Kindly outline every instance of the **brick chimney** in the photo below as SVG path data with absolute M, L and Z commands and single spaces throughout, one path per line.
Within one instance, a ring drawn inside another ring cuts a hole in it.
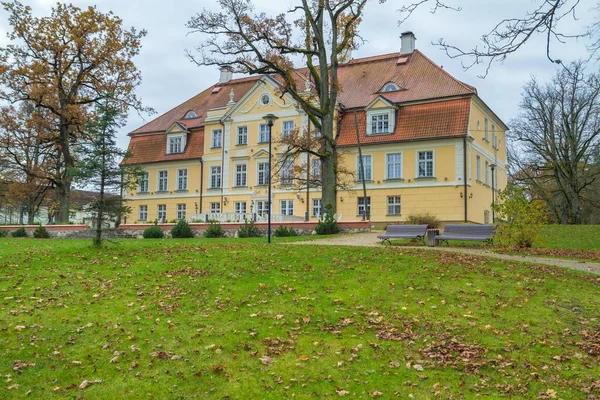
M 233 68 L 230 66 L 221 66 L 220 69 L 220 73 L 219 84 L 223 84 L 228 82 L 232 79 L 233 75 Z
M 408 55 L 412 53 L 415 49 L 415 44 L 416 38 L 412 31 L 402 32 L 400 39 L 401 37 L 401 49 L 400 51 L 401 55 Z

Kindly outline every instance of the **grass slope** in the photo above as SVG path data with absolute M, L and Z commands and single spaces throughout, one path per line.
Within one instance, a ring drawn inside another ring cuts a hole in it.
M 540 241 L 535 246 L 556 249 L 573 249 L 596 250 L 600 250 L 600 225 L 544 225 L 540 233 Z
M 283 244 L 268 246 L 261 240 L 128 240 L 100 251 L 90 248 L 90 241 L 47 241 L 0 239 L 0 398 L 140 398 L 335 398 L 406 397 L 411 394 L 418 398 L 533 398 L 584 398 L 589 394 L 600 395 L 600 304 L 599 277 L 544 267 L 527 267 L 454 254 L 432 254 L 395 248 L 341 248 Z

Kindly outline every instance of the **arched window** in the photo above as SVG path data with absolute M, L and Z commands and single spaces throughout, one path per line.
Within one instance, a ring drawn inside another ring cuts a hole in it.
M 391 92 L 400 90 L 400 89 L 395 83 L 391 82 L 386 84 L 385 84 L 382 90 L 382 92 Z
M 185 114 L 184 119 L 189 119 L 198 117 L 198 115 L 193 111 L 189 111 Z

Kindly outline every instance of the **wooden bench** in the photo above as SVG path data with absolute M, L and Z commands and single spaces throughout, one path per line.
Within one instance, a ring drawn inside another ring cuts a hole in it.
M 445 242 L 449 245 L 448 240 L 477 241 L 482 241 L 488 244 L 493 244 L 494 233 L 496 229 L 496 225 L 459 224 L 449 224 L 444 227 L 443 234 L 435 237 L 440 243 Z
M 427 230 L 428 225 L 389 225 L 386 229 L 385 234 L 377 237 L 382 240 L 382 244 L 387 240 L 391 245 L 391 239 L 419 239 L 424 240 Z

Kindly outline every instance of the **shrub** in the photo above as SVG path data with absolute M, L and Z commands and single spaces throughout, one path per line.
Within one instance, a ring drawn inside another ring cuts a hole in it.
M 33 233 L 34 238 L 46 239 L 50 238 L 50 235 L 46 228 L 44 227 L 40 224 L 35 230 Z
M 280 224 L 278 228 L 275 230 L 274 235 L 276 237 L 288 237 L 297 236 L 297 234 L 296 230 L 292 227 L 285 227 L 284 225 Z
M 2 230 L 0 230 L 0 238 L 3 237 L 7 237 L 8 235 L 8 231 Z
M 435 215 L 428 213 L 421 213 L 417 214 L 412 214 L 408 216 L 406 220 L 407 224 L 412 225 L 423 225 L 427 224 L 429 229 L 436 229 L 440 227 L 440 222 Z
M 243 238 L 259 237 L 262 236 L 261 231 L 255 226 L 254 221 L 251 221 L 245 220 L 244 224 L 239 228 L 238 233 L 238 237 Z
M 215 221 L 211 221 L 208 227 L 204 233 L 204 237 L 209 238 L 220 238 L 225 237 L 225 232 L 219 222 Z
M 26 231 L 24 227 L 22 227 L 12 232 L 11 235 L 13 237 L 26 237 L 28 236 Z
M 547 221 L 547 211 L 544 203 L 539 201 L 529 201 L 524 194 L 522 189 L 515 185 L 508 185 L 504 191 L 499 194 L 498 201 L 495 205 L 494 209 L 503 219 L 495 233 L 495 239 L 500 245 L 522 248 L 530 248 L 537 239 L 540 231 L 541 225 Z
M 193 238 L 194 235 L 192 230 L 186 220 L 182 219 L 177 222 L 177 224 L 172 228 L 171 233 L 171 234 L 173 238 Z
M 324 218 L 318 222 L 317 226 L 316 226 L 315 230 L 317 234 L 322 235 L 336 234 L 340 232 L 340 229 L 338 225 L 336 220 L 335 220 L 331 211 L 326 211 L 324 214 Z
M 159 239 L 164 237 L 164 233 L 159 226 L 155 223 L 152 227 L 148 228 L 143 231 L 143 236 L 144 238 Z

